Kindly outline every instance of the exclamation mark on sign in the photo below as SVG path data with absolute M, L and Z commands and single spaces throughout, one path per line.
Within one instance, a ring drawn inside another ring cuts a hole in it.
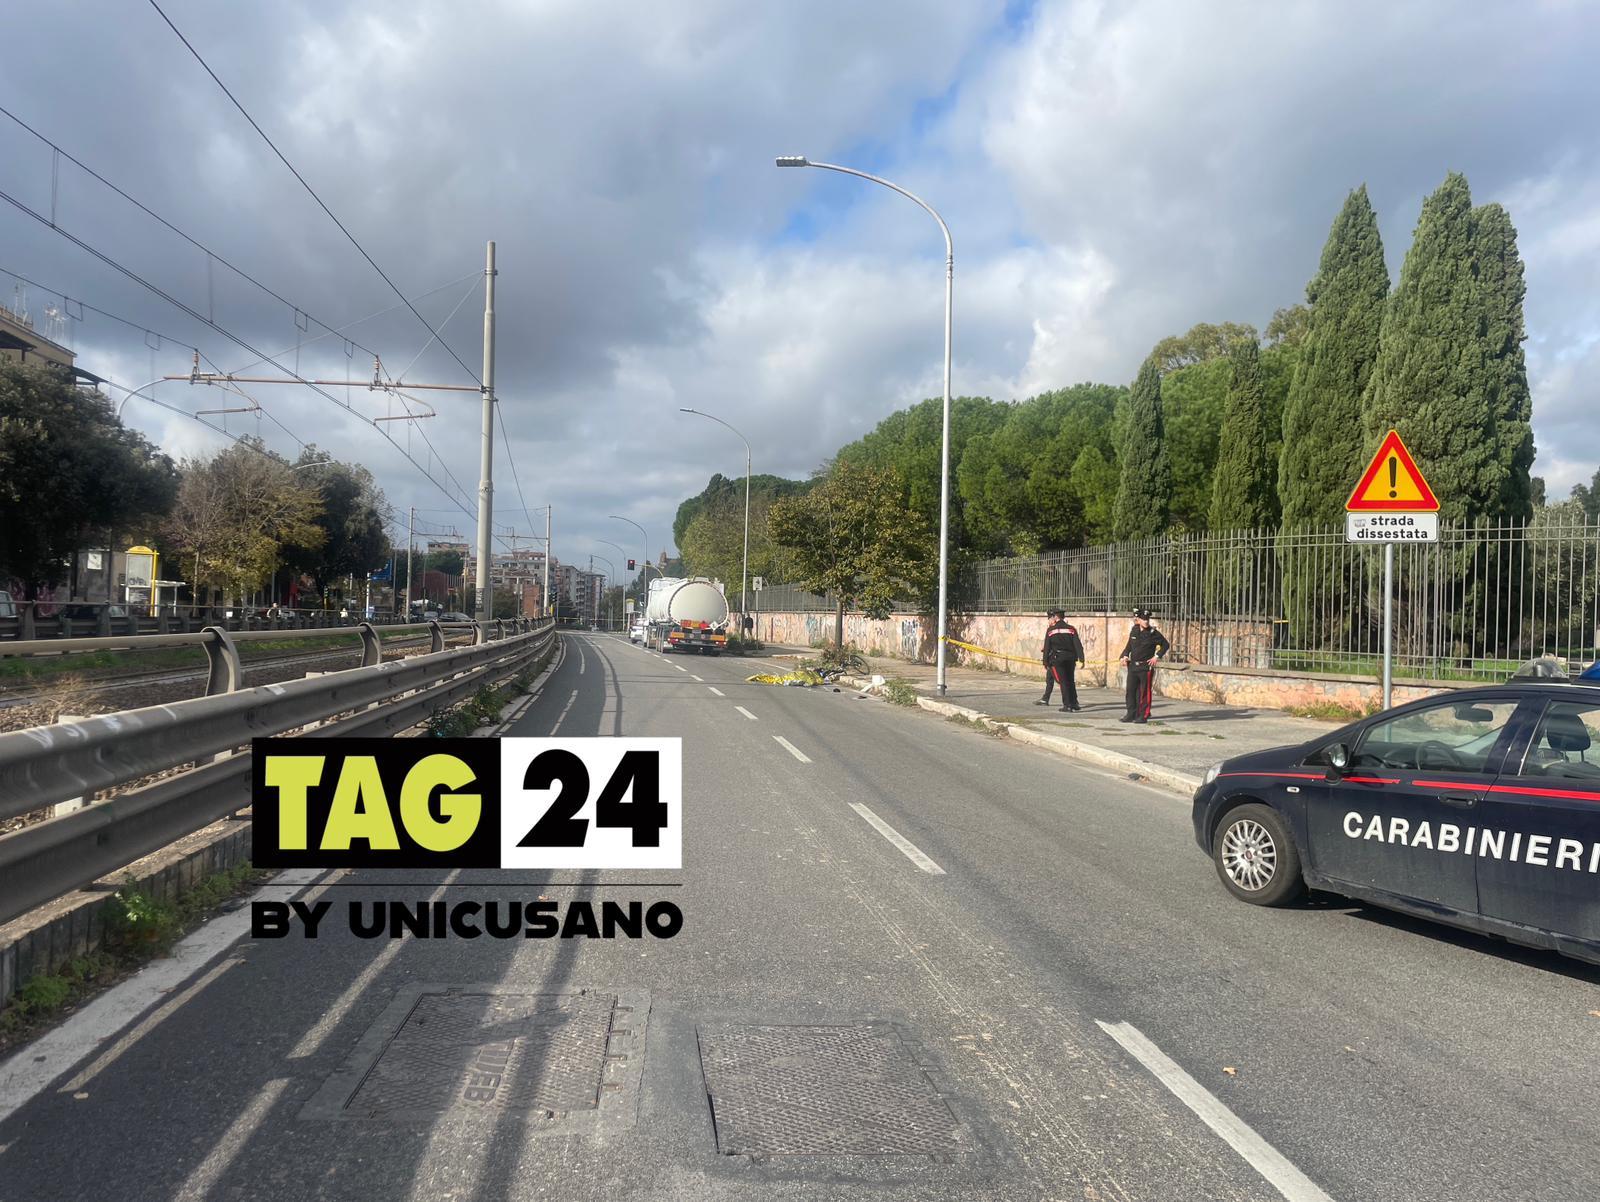
M 1390 489 L 1389 494 L 1390 498 L 1397 498 L 1397 456 L 1391 455 L 1388 461 L 1388 465 L 1390 481 Z

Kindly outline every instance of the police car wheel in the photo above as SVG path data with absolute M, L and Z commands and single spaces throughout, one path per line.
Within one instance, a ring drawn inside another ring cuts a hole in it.
M 1284 822 L 1272 808 L 1257 804 L 1248 804 L 1229 811 L 1222 820 L 1213 839 L 1213 857 L 1222 883 L 1233 896 L 1248 903 L 1266 906 L 1284 905 L 1300 896 L 1305 888 L 1296 848 Z

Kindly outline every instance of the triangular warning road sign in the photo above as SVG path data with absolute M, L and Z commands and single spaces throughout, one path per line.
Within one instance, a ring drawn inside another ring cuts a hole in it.
M 1397 432 L 1390 430 L 1347 502 L 1347 510 L 1361 512 L 1436 512 L 1440 507 L 1437 499 Z

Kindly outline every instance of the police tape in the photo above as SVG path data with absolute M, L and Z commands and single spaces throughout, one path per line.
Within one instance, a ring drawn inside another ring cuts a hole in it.
M 1041 661 L 1037 658 L 1030 658 L 1020 657 L 987 649 L 946 636 L 943 641 L 947 644 L 987 656 L 1021 663 L 1025 663 L 1038 666 Z

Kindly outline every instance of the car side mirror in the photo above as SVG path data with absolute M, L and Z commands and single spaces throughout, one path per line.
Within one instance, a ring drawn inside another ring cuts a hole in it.
M 1337 743 L 1327 748 L 1325 754 L 1330 767 L 1330 774 L 1336 774 L 1344 772 L 1349 767 L 1349 749 L 1344 743 Z

